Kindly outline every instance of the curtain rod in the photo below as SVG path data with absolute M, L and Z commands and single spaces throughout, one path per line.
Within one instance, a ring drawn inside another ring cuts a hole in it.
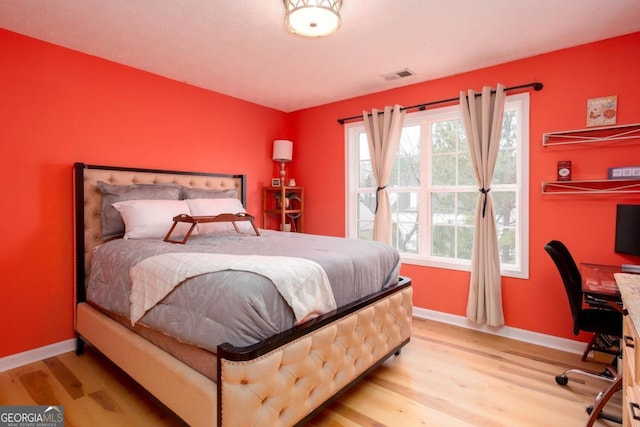
M 418 109 L 419 111 L 423 111 L 429 106 L 457 101 L 459 100 L 459 96 L 455 98 L 445 99 L 411 106 L 403 107 L 402 106 L 400 110 Z M 543 84 L 538 82 L 526 84 L 505 88 L 505 92 L 508 91 L 517 90 L 532 87 L 535 91 L 539 91 L 543 89 Z M 338 123 L 342 125 L 346 122 L 357 119 L 362 119 L 362 115 L 345 118 L 337 119 Z M 476 93 L 476 97 L 481 95 L 481 93 Z M 490 92 L 495 94 L 495 89 Z

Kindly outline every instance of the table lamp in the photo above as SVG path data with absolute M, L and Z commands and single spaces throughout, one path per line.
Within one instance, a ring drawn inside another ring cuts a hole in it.
M 274 161 L 278 161 L 281 165 L 280 170 L 280 185 L 285 186 L 285 178 L 286 174 L 285 169 L 285 163 L 292 161 L 292 142 L 288 140 L 275 140 L 273 144 L 273 155 L 272 157 Z

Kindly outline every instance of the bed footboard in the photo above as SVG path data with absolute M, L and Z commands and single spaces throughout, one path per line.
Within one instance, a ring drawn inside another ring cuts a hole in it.
M 404 279 L 399 288 L 382 296 L 372 304 L 354 307 L 331 318 L 335 321 L 317 324 L 314 330 L 283 344 L 276 341 L 291 339 L 283 336 L 268 345 L 274 348 L 263 354 L 255 356 L 259 349 L 237 353 L 229 347 L 218 353 L 218 425 L 228 427 L 252 425 L 252 421 L 259 420 L 261 425 L 278 426 L 288 426 L 306 422 L 336 398 L 382 363 L 410 340 L 412 305 L 412 290 L 409 279 Z

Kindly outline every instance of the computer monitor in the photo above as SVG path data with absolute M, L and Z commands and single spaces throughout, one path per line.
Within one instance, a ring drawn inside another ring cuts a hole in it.
M 640 205 L 617 205 L 616 220 L 615 252 L 640 256 Z

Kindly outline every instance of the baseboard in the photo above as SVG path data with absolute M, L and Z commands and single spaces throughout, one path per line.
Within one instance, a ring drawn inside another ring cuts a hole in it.
M 507 326 L 499 327 L 493 327 L 485 325 L 479 325 L 471 321 L 464 317 L 417 307 L 413 307 L 413 315 L 418 318 L 423 318 L 475 330 L 538 345 L 581 355 L 584 351 L 586 343 L 581 341 L 567 339 L 511 327 Z
M 577 354 L 583 354 L 586 343 L 584 342 L 561 338 L 507 326 L 501 327 L 493 327 L 475 324 L 464 317 L 417 307 L 413 307 L 413 313 L 415 317 L 427 319 L 480 331 L 496 335 Z M 75 338 L 21 353 L 0 358 L 0 372 L 8 370 L 74 350 L 76 345 Z
M 64 353 L 75 350 L 76 346 L 76 339 L 70 339 L 24 352 L 0 358 L 0 372 L 6 371 L 18 367 L 42 360 L 51 357 Z

